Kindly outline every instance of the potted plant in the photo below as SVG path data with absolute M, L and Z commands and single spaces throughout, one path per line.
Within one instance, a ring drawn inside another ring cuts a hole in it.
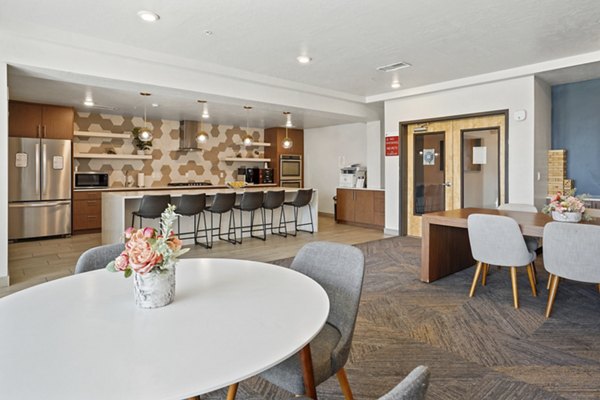
M 152 139 L 144 141 L 140 137 L 141 131 L 142 133 L 142 128 L 138 127 L 134 127 L 132 131 L 133 139 L 133 144 L 136 149 L 138 154 L 146 154 L 150 152 L 152 148 Z
M 578 222 L 582 219 L 587 220 L 591 219 L 586 213 L 586 209 L 584 203 L 585 195 L 575 196 L 575 189 L 566 193 L 559 192 L 553 197 L 548 205 L 546 205 L 542 211 L 547 214 L 550 214 L 555 221 L 566 222 Z

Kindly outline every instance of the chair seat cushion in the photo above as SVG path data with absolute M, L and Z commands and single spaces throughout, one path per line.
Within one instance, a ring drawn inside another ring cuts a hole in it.
M 337 372 L 332 370 L 331 354 L 341 338 L 341 333 L 332 325 L 326 324 L 320 332 L 310 343 L 315 382 L 315 387 L 323 382 Z M 260 374 L 260 376 L 275 385 L 295 394 L 304 394 L 304 389 L 303 376 L 299 354 L 297 353 L 286 360 L 272 368 Z

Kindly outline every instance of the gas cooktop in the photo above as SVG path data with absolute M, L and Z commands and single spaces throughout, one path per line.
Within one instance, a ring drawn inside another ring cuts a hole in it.
M 166 184 L 169 186 L 179 186 L 177 187 L 186 186 L 212 186 L 212 183 L 208 182 L 173 182 Z

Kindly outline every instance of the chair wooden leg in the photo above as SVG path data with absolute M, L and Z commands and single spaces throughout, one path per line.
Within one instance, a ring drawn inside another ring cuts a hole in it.
M 235 399 L 239 383 L 234 383 L 229 386 L 227 396 L 227 400 L 233 400 Z
M 485 286 L 486 284 L 487 275 L 489 270 L 489 265 L 485 263 L 483 263 L 481 283 L 482 283 L 482 286 Z
M 516 267 L 510 267 L 510 272 L 512 284 L 513 296 L 514 306 L 517 310 L 519 307 L 518 295 L 517 278 L 517 271 Z
M 201 397 L 199 396 L 196 396 L 188 398 L 185 400 L 201 400 Z
M 557 290 L 558 285 L 561 278 L 555 275 L 552 275 L 550 289 L 548 297 L 548 301 L 546 309 L 545 316 L 547 318 L 549 318 L 551 314 L 554 301 L 556 296 Z
M 551 286 L 552 279 L 554 275 L 549 273 L 548 276 L 547 286 L 547 290 L 550 290 L 550 286 Z
M 310 345 L 309 343 L 300 350 L 300 357 L 303 374 L 304 383 L 305 389 L 305 395 L 312 399 L 317 400 L 317 396 L 314 379 L 314 374 L 311 354 Z
M 534 269 L 531 263 L 526 267 L 528 269 L 527 270 L 529 281 L 531 288 L 533 297 L 537 297 L 536 282 Z
M 531 264 L 533 273 L 533 280 L 535 284 L 536 286 L 537 284 L 537 270 L 535 265 L 535 261 L 534 260 Z
M 482 269 L 482 263 L 478 261 L 476 269 L 475 274 L 470 291 L 469 296 L 469 297 L 473 297 L 474 295 L 478 279 Z
M 340 386 L 340 387 L 344 396 L 345 400 L 353 400 L 353 395 L 344 368 L 342 368 L 336 373 Z
M 598 283 L 597 286 L 598 291 L 600 294 L 600 283 Z

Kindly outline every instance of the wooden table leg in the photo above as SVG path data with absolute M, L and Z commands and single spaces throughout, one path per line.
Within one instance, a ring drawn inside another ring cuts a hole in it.
M 316 400 L 317 396 L 314 379 L 314 374 L 311 353 L 310 348 L 310 344 L 308 344 L 300 350 L 300 357 L 303 374 L 305 390 L 305 395 L 310 398 Z

